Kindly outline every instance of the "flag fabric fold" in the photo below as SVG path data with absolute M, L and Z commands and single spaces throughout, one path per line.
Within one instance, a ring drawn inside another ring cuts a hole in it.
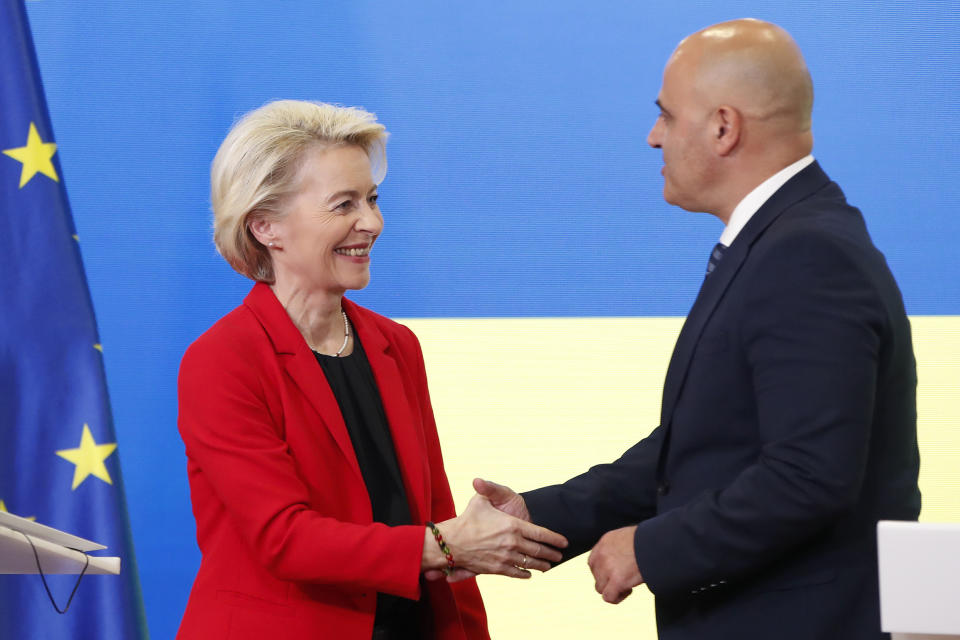
M 51 604 L 38 576 L 0 576 L 0 638 L 129 640 L 148 637 L 126 507 L 117 446 L 108 399 L 101 346 L 46 103 L 23 0 L 0 0 L 0 244 L 4 267 L 0 277 L 0 508 L 109 546 L 105 554 L 121 556 L 121 576 L 84 576 L 69 612 L 60 616 Z M 66 602 L 77 576 L 48 576 L 51 590 L 61 606 Z

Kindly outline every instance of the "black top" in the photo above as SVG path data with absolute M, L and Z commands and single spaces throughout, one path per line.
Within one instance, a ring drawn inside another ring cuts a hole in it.
M 392 526 L 413 524 L 389 426 L 376 382 L 358 336 L 354 333 L 354 349 L 350 355 L 342 357 L 314 353 L 335 396 L 350 437 L 371 502 L 374 521 Z M 375 626 L 411 628 L 420 625 L 420 614 L 417 601 L 378 592 Z

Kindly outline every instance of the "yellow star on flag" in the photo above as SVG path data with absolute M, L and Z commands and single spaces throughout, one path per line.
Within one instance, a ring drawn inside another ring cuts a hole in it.
M 3 150 L 4 154 L 22 163 L 22 168 L 19 188 L 22 188 L 39 172 L 58 182 L 58 177 L 52 162 L 52 157 L 56 153 L 57 145 L 52 142 L 43 142 L 38 132 L 35 124 L 31 121 L 28 133 L 27 141 L 25 146 Z
M 117 447 L 116 443 L 99 444 L 95 442 L 88 425 L 84 424 L 79 448 L 61 450 L 54 452 L 59 456 L 75 464 L 76 466 L 73 479 L 72 490 L 76 489 L 88 476 L 93 475 L 109 484 L 113 484 L 103 461 L 111 455 Z
M 9 513 L 5 504 L 3 500 L 1 498 L 0 500 L 0 512 Z M 25 519 L 33 521 L 35 520 L 35 516 L 29 516 L 31 517 L 26 517 Z

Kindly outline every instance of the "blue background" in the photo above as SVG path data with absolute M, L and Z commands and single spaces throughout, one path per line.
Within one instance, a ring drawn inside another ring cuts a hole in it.
M 762 17 L 787 27 L 805 52 L 815 83 L 815 156 L 864 212 L 877 244 L 887 254 L 911 314 L 960 315 L 960 284 L 956 243 L 960 235 L 960 38 L 960 7 L 956 2 L 864 3 L 699 1 L 666 3 L 604 2 L 399 3 L 199 0 L 155 3 L 38 0 L 27 3 L 58 147 L 99 323 L 149 623 L 155 638 L 173 637 L 199 560 L 176 421 L 175 373 L 185 346 L 239 301 L 250 286 L 216 255 L 210 237 L 208 167 L 218 145 L 237 116 L 274 98 L 317 99 L 374 110 L 393 135 L 388 146 L 390 168 L 380 196 L 387 226 L 374 254 L 372 285 L 353 299 L 392 317 L 565 316 L 682 316 L 690 308 L 709 249 L 722 231 L 717 219 L 668 207 L 661 199 L 660 154 L 645 145 L 664 62 L 682 36 L 714 22 L 740 16 Z

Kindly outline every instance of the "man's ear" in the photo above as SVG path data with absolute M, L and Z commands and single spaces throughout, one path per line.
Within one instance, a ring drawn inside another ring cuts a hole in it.
M 270 247 L 278 246 L 279 241 L 273 221 L 260 217 L 250 220 L 247 224 L 249 230 L 258 241 L 265 246 Z
M 735 150 L 741 140 L 743 121 L 743 115 L 735 108 L 728 105 L 721 105 L 714 112 L 711 118 L 711 124 L 712 143 L 717 154 L 721 156 L 727 156 Z

